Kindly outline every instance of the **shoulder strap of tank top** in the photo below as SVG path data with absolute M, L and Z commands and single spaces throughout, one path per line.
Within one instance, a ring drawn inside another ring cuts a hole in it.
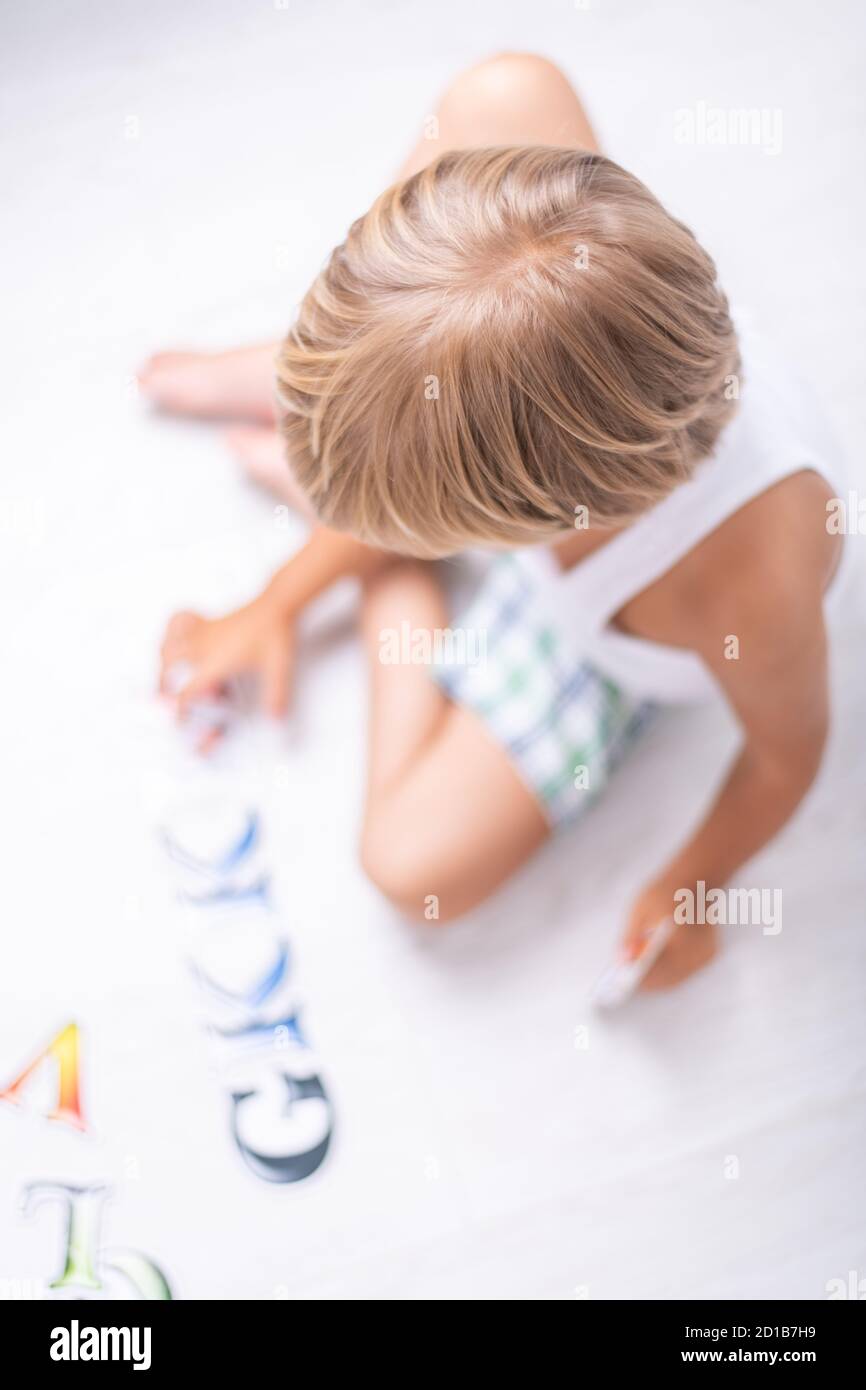
M 807 442 L 788 429 L 785 413 L 773 407 L 773 383 L 751 377 L 752 399 L 746 399 L 726 429 L 715 455 L 701 463 L 693 476 L 650 511 L 559 578 L 561 601 L 567 591 L 571 617 L 583 631 L 604 627 L 626 602 L 650 586 L 747 502 L 790 473 L 815 463 Z

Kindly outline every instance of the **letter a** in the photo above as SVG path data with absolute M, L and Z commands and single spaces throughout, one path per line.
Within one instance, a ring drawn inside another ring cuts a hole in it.
M 70 1358 L 70 1336 L 69 1329 L 62 1327 L 57 1327 L 52 1331 L 51 1338 L 52 1344 L 50 1350 L 50 1359 L 68 1361 Z
M 77 1024 L 70 1023 L 56 1035 L 52 1041 L 20 1074 L 10 1085 L 0 1091 L 0 1101 L 4 1100 L 13 1104 L 19 1104 L 21 1093 L 49 1057 L 56 1063 L 58 1079 L 56 1107 L 47 1114 L 46 1118 L 67 1123 L 79 1130 L 87 1129 L 82 1113 L 79 1080 L 79 1032 Z

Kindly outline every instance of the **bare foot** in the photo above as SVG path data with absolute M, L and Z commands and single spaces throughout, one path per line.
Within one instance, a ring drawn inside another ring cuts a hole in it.
M 302 515 L 312 519 L 313 511 L 303 492 L 293 477 L 286 458 L 285 445 L 275 428 L 237 425 L 225 431 L 224 436 L 226 443 L 249 477 Z
M 137 373 L 141 391 L 154 405 L 166 411 L 200 418 L 245 419 L 271 424 L 276 420 L 273 397 L 275 343 L 270 343 L 221 353 L 165 352 L 151 357 Z
M 713 925 L 697 923 L 679 926 L 674 932 L 667 946 L 644 978 L 639 988 L 644 991 L 666 990 L 673 987 L 707 965 L 715 956 L 719 950 L 717 929 Z

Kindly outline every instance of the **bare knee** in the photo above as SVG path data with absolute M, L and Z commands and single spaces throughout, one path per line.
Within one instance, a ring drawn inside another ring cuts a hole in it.
M 461 107 L 471 109 L 496 103 L 505 104 L 541 100 L 552 90 L 571 90 L 570 85 L 562 72 L 552 61 L 538 54 L 516 51 L 496 54 L 467 69 L 460 74 L 448 90 L 445 101 L 454 113 Z
M 452 919 L 458 913 L 448 912 L 443 867 L 425 843 L 422 831 L 410 825 L 397 826 L 391 816 L 374 814 L 369 817 L 362 834 L 360 853 L 361 865 L 368 880 L 404 916 L 411 920 L 435 926 Z

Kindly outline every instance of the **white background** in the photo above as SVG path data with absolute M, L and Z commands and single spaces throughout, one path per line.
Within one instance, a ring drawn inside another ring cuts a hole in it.
M 247 773 L 266 816 L 285 919 L 299 958 L 307 1016 L 337 1106 L 338 1132 L 329 1164 L 298 1190 L 266 1188 L 247 1173 L 231 1148 L 153 826 L 156 805 L 185 766 L 149 709 L 159 631 L 173 606 L 219 608 L 248 596 L 298 536 L 275 528 L 272 503 L 241 480 L 213 430 L 149 417 L 129 385 L 138 360 L 160 346 L 218 346 L 280 333 L 321 258 L 385 183 L 454 69 L 502 48 L 535 48 L 558 60 L 583 93 L 607 151 L 640 176 L 707 241 L 733 300 L 748 305 L 814 377 L 863 477 L 863 10 L 856 0 L 646 4 L 635 0 L 425 3 L 199 0 L 41 2 L 2 7 L 5 205 L 2 461 L 2 943 L 0 954 L 0 1083 L 7 1082 L 69 1020 L 81 1024 L 88 1138 L 0 1105 L 0 1279 L 52 1277 L 60 1254 L 56 1214 L 18 1215 L 20 1187 L 41 1177 L 114 1183 L 106 1239 L 147 1250 L 164 1267 L 178 1297 L 495 1298 L 824 1297 L 827 1280 L 866 1270 L 864 1196 L 864 638 L 863 606 L 853 598 L 833 651 L 838 715 L 823 774 L 799 814 L 742 880 L 784 890 L 784 929 L 777 938 L 733 928 L 713 970 L 673 995 L 640 1003 L 609 1024 L 589 1018 L 585 992 L 611 951 L 631 896 L 681 839 L 710 795 L 735 738 L 721 710 L 675 716 L 649 735 L 587 823 L 546 850 L 510 888 L 459 928 L 425 934 L 394 919 L 356 869 L 355 840 L 363 764 L 364 671 L 352 636 L 319 620 L 291 729 L 249 731 Z M 679 145 L 673 138 L 675 110 L 699 103 L 781 109 L 783 151 Z

